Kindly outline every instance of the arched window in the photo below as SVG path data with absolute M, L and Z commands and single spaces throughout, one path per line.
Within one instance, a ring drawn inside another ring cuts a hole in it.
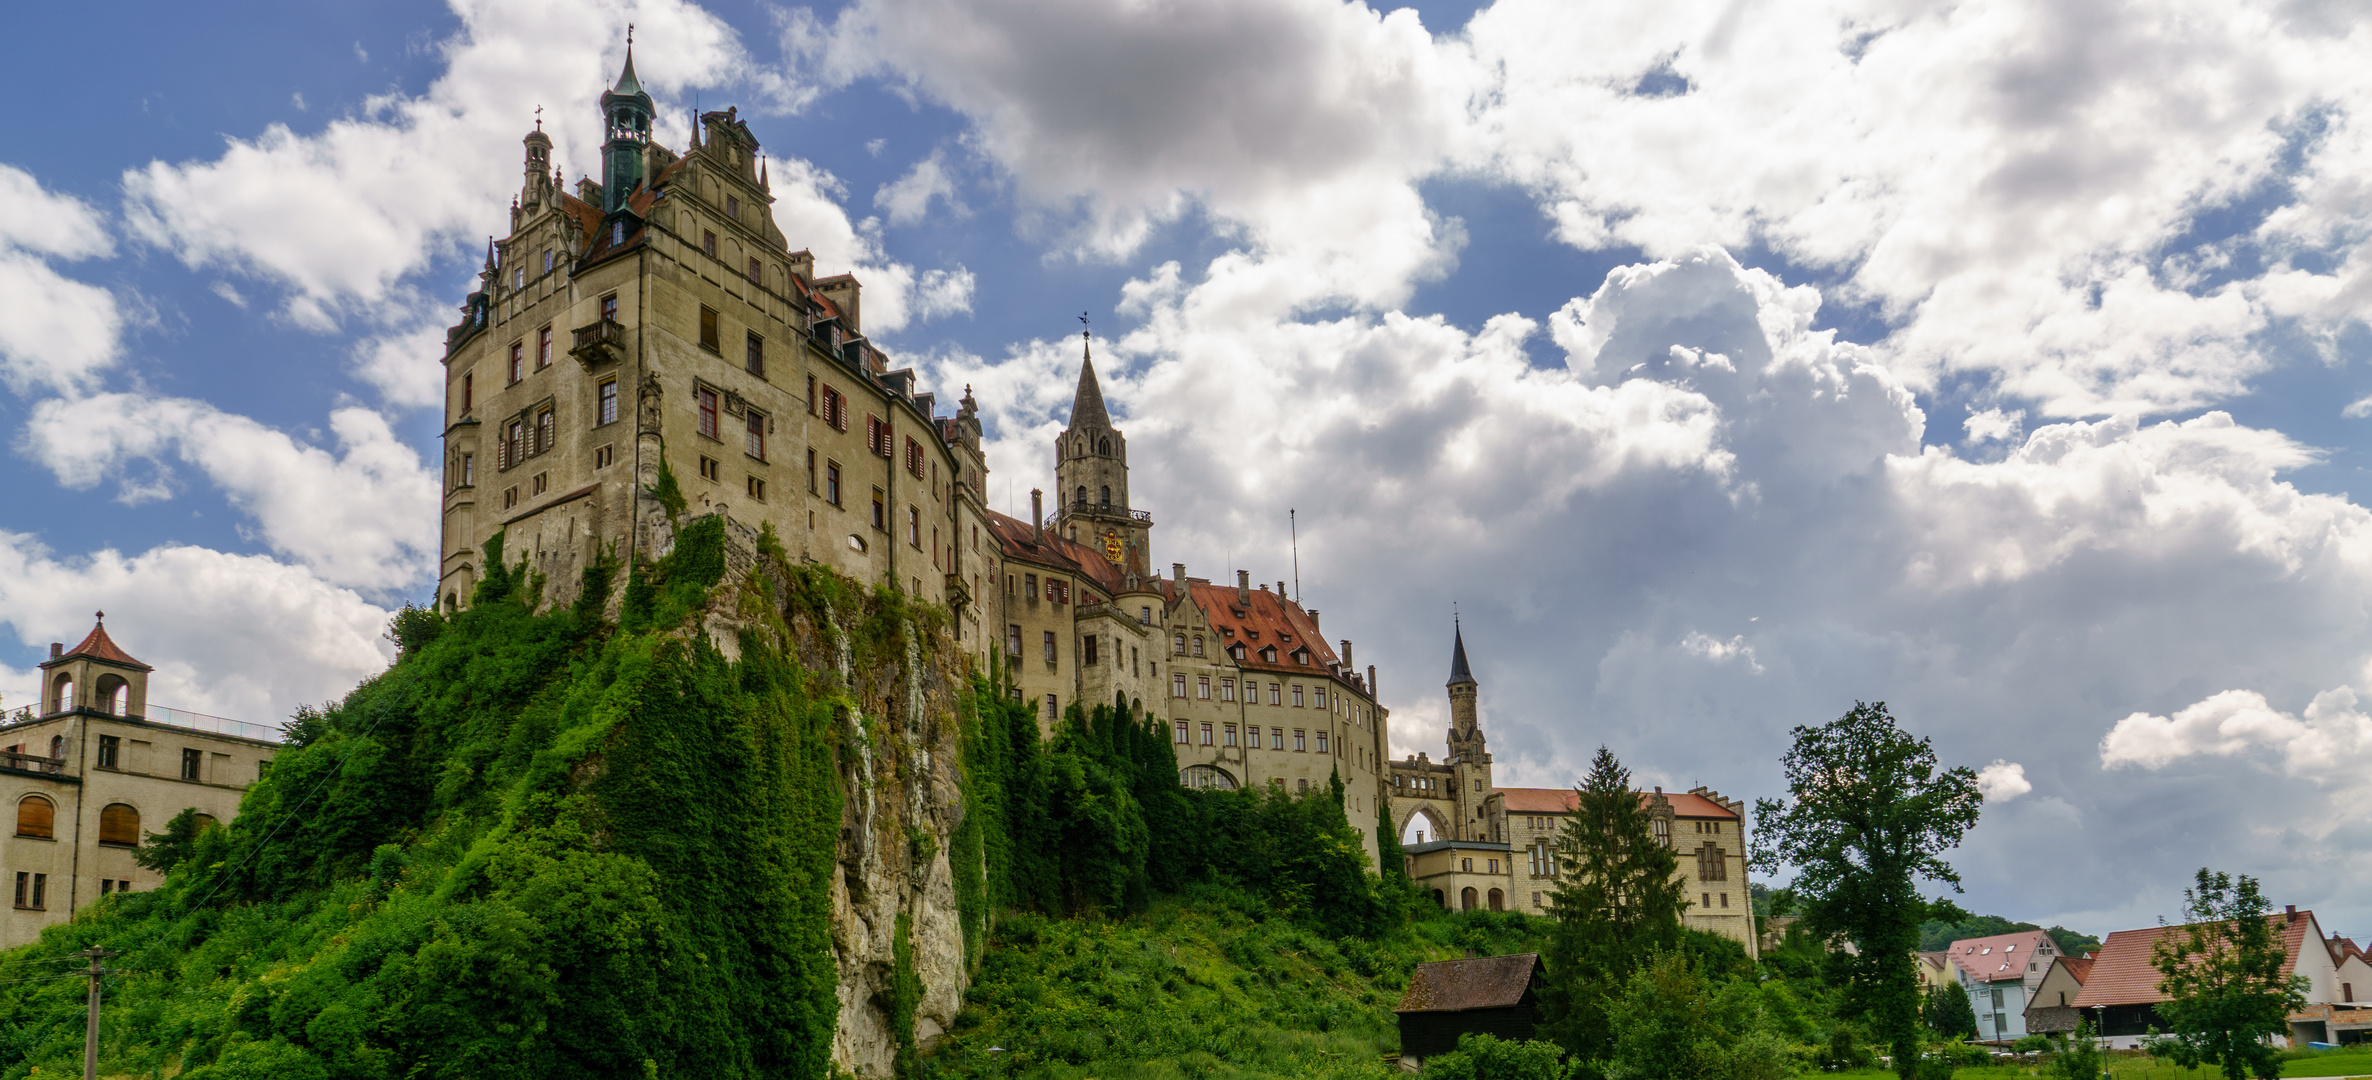
M 1196 764 L 1180 770 L 1180 782 L 1184 787 L 1202 789 L 1233 790 L 1238 787 L 1236 780 L 1224 770 L 1208 764 Z
M 1488 906 L 1491 911 L 1504 911 L 1504 896 L 1502 890 L 1493 887 L 1488 894 Z
M 136 809 L 127 804 L 115 803 L 107 806 L 101 811 L 99 843 L 105 845 L 136 847 L 140 841 L 140 815 Z
M 1183 633 L 1179 633 L 1174 636 L 1174 652 L 1181 655 L 1185 653 L 1186 649 L 1186 638 Z
M 1080 485 L 1077 489 L 1075 498 L 1072 503 L 1073 507 L 1084 507 L 1087 503 L 1087 490 L 1085 485 Z
M 1446 909 L 1446 900 L 1442 890 L 1436 889 L 1432 891 L 1432 896 L 1438 907 L 1442 907 Z
M 16 836 L 48 839 L 54 838 L 55 805 L 46 797 L 39 795 L 29 795 L 20 800 L 18 807 Z
M 1475 910 L 1478 905 L 1478 892 L 1474 887 L 1468 886 L 1461 891 L 1461 910 L 1470 911 Z
M 1107 438 L 1103 438 L 1098 440 L 1098 453 L 1103 456 L 1110 456 L 1112 452 L 1111 441 Z
M 64 741 L 62 735 L 53 735 L 50 741 L 49 757 L 53 759 L 63 759 Z
M 74 684 L 71 676 L 62 674 L 57 679 L 55 685 L 55 710 L 61 712 L 75 708 Z
M 1193 645 L 1192 652 L 1194 656 L 1205 656 L 1204 643 L 1202 636 L 1196 635 L 1193 639 Z
M 1100 488 L 1100 500 L 1102 506 L 1107 507 L 1111 505 L 1111 488 L 1107 485 Z

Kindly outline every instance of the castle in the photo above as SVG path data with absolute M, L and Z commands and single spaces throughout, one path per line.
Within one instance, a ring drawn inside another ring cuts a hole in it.
M 1447 689 L 1451 713 L 1446 758 L 1437 763 L 1421 752 L 1389 764 L 1386 783 L 1410 878 L 1431 892 L 1437 903 L 1462 909 L 1515 910 L 1546 915 L 1559 873 L 1555 836 L 1577 801 L 1573 789 L 1497 788 L 1478 714 L 1479 682 L 1473 677 L 1460 627 L 1456 627 Z M 1745 805 L 1700 786 L 1686 793 L 1666 793 L 1661 787 L 1640 795 L 1653 835 L 1676 850 L 1687 927 L 1737 939 L 1752 957 L 1760 953 L 1747 885 Z
M 1068 426 L 1054 441 L 1055 508 L 1034 490 L 1029 521 L 989 510 L 977 403 L 967 389 L 952 417 L 864 335 L 860 285 L 852 275 L 817 277 L 810 252 L 792 250 L 772 219 L 769 175 L 757 142 L 734 108 L 699 114 L 690 147 L 680 155 L 651 140 L 655 104 L 636 78 L 630 49 L 618 81 L 603 96 L 602 177 L 566 190 L 541 125 L 526 136 L 522 188 L 446 343 L 439 599 L 449 611 L 467 604 L 487 542 L 500 535 L 503 558 L 545 576 L 553 602 L 572 601 L 587 570 L 665 553 L 673 541 L 668 480 L 692 515 L 720 514 L 744 536 L 770 527 L 788 554 L 947 608 L 958 640 L 982 666 L 1001 657 L 1012 689 L 1050 726 L 1069 705 L 1127 702 L 1170 730 L 1188 785 L 1323 790 L 1339 776 L 1345 809 L 1376 857 L 1374 830 L 1387 803 L 1388 714 L 1376 701 L 1374 668 L 1356 669 L 1350 640 L 1329 644 L 1314 610 L 1240 570 L 1231 584 L 1153 570 L 1151 513 L 1132 507 L 1127 442 L 1106 411 L 1087 342 Z

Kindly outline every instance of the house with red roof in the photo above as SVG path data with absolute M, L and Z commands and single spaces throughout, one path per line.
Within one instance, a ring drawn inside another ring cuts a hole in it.
M 2363 986 L 2341 975 L 2351 956 L 2361 957 L 2346 939 L 2323 936 L 2313 912 L 2292 906 L 2264 917 L 2275 926 L 2285 953 L 2282 974 L 2306 976 L 2305 1008 L 2291 1016 L 2286 1044 L 2360 1042 L 2372 1036 L 2372 1009 L 2351 1000 L 2363 992 Z M 2103 942 L 2081 991 L 2070 1006 L 2089 1015 L 2112 1047 L 2133 1048 L 2152 1028 L 2164 1029 L 2155 1009 L 2168 998 L 2158 987 L 2162 976 L 2153 963 L 2157 944 L 2189 929 L 2186 924 L 2114 932 Z
M 2062 955 L 2046 931 L 2033 930 L 1953 941 L 1947 952 L 1959 985 L 1968 994 L 1976 1018 L 1978 1042 L 2010 1043 L 2028 1034 L 2027 1009 L 2054 962 Z
M 2054 956 L 2044 976 L 2028 996 L 2025 1012 L 2025 1028 L 2029 1033 L 2066 1034 L 2076 1031 L 2082 1014 L 2073 1005 L 2090 973 L 2094 961 L 2088 956 L 2078 957 L 2064 954 Z

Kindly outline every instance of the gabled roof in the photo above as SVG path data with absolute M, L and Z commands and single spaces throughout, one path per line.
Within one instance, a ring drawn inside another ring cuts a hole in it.
M 1576 793 L 1570 789 L 1511 788 L 1496 788 L 1504 796 L 1504 808 L 1511 813 L 1551 814 L 1572 812 L 1577 804 Z M 1691 793 L 1667 793 L 1663 794 L 1672 807 L 1676 818 L 1737 820 L 1739 815 L 1709 798 Z M 1651 804 L 1653 793 L 1640 792 L 1639 797 L 1643 805 Z
M 1124 585 L 1121 569 L 1088 546 L 1068 540 L 1052 529 L 1044 530 L 1042 536 L 1031 524 L 990 509 L 985 515 L 992 534 L 1006 559 L 1024 561 L 1084 578 L 1107 594 L 1117 595 Z
M 2111 933 L 2094 957 L 2090 972 L 2072 1006 L 2079 1009 L 2113 1005 L 2152 1004 L 2168 999 L 2157 987 L 2163 975 L 2153 965 L 2155 945 L 2167 936 L 2188 931 L 2188 925 L 2151 927 Z M 2311 911 L 2301 910 L 2293 917 L 2285 913 L 2265 916 L 2271 920 L 2288 920 L 2277 927 L 2286 955 L 2281 971 L 2285 977 L 2295 972 L 2296 961 L 2316 924 Z
M 2079 985 L 2087 983 L 2095 962 L 2092 958 L 2061 955 L 2055 958 L 2055 964 L 2065 970 Z
M 1522 1004 L 1531 990 L 1535 973 L 1545 970 L 1536 953 L 1513 954 L 1418 964 L 1396 1013 L 1456 1011 L 1516 1006 Z
M 2052 944 L 2046 931 L 2034 930 L 1954 941 L 1948 950 L 1951 960 L 1971 980 L 1981 982 L 2023 980 L 2027 974 L 2030 961 L 2038 964 L 2045 947 Z M 2049 951 L 2056 953 L 2056 946 L 2051 946 Z
M 44 670 L 80 658 L 85 658 L 142 671 L 153 671 L 152 667 L 133 658 L 114 643 L 105 631 L 102 612 L 92 631 L 75 647 L 39 665 Z

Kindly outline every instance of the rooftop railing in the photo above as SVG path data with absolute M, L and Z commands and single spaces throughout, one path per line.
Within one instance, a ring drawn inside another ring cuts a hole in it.
M 144 713 L 130 718 L 154 724 L 274 743 L 283 742 L 283 734 L 280 728 L 150 704 Z M 30 705 L 0 713 L 0 726 L 28 723 L 58 715 L 39 713 Z M 72 711 L 85 715 L 107 716 L 112 714 L 103 709 L 84 707 Z

